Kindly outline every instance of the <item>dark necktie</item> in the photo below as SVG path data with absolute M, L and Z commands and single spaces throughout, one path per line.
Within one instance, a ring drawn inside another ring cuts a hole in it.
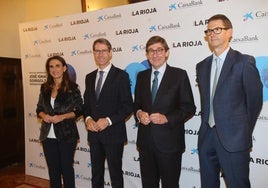
M 219 63 L 220 59 L 218 58 L 216 58 L 215 61 L 216 65 L 214 77 L 212 89 L 212 92 L 210 98 L 210 107 L 209 122 L 210 127 L 213 127 L 215 124 L 214 113 L 213 104 L 213 100 L 217 84 L 219 75 Z
M 157 77 L 159 73 L 159 71 L 154 71 L 154 77 L 152 87 L 152 102 L 153 104 L 156 96 L 156 95 L 158 87 L 158 78 Z
M 99 77 L 95 91 L 95 93 L 98 100 L 99 96 L 101 89 L 102 82 L 103 76 L 104 71 L 99 71 Z

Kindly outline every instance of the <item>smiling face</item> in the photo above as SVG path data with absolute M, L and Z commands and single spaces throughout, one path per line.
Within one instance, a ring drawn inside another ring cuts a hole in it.
M 94 46 L 93 54 L 94 56 L 95 61 L 97 65 L 101 69 L 103 69 L 108 66 L 112 57 L 112 52 L 108 47 L 106 44 L 102 43 L 96 43 Z
M 64 72 L 67 70 L 67 67 L 62 64 L 62 62 L 57 59 L 53 59 L 49 61 L 49 73 L 55 81 L 56 80 L 62 80 Z
M 229 42 L 232 36 L 232 28 L 226 28 L 222 20 L 213 20 L 208 23 L 207 29 L 211 31 L 209 35 L 206 36 L 209 44 L 213 49 L 216 54 L 216 55 L 220 55 L 223 51 L 229 47 Z M 222 31 L 219 31 L 220 30 Z M 216 34 L 217 33 L 219 34 Z
M 159 68 L 165 63 L 169 55 L 169 50 L 165 50 L 164 45 L 163 47 L 162 43 L 158 42 L 158 43 L 153 44 L 149 46 L 148 47 L 146 55 L 149 61 L 153 67 L 153 68 L 157 70 Z

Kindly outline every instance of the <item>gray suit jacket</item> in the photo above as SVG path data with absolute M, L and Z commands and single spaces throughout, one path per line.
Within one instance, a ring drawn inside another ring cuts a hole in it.
M 214 97 L 213 105 L 216 128 L 220 140 L 226 150 L 232 152 L 241 151 L 251 147 L 252 145 L 252 135 L 255 124 L 262 106 L 263 99 L 262 95 L 262 85 L 258 70 L 256 69 L 254 57 L 242 54 L 240 52 L 230 49 L 227 55 L 221 71 Z M 201 126 L 199 131 L 198 148 L 202 147 L 202 143 L 207 131 L 209 128 L 208 122 L 210 107 L 210 74 L 212 59 L 212 55 L 197 64 L 196 68 L 198 85 L 201 99 Z

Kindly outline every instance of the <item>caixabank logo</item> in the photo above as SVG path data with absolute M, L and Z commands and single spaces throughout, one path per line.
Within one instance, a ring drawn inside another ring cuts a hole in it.
M 107 36 L 106 32 L 98 32 L 96 33 L 87 33 L 83 35 L 83 39 L 86 40 L 96 38 L 102 38 Z
M 136 45 L 132 45 L 131 48 L 131 52 L 134 52 L 145 51 L 145 47 L 146 48 L 144 44 L 134 44 Z
M 254 19 L 263 19 L 268 18 L 268 10 L 256 10 L 258 11 L 253 11 L 247 12 L 243 14 L 243 20 L 244 22 L 256 20 Z
M 180 1 L 176 3 L 170 4 L 168 7 L 169 11 L 175 11 L 180 9 L 189 8 L 195 7 L 198 6 L 202 6 L 203 4 L 202 0 L 191 0 L 187 1 Z
M 243 43 L 248 42 L 246 43 L 250 42 L 254 42 L 259 41 L 259 37 L 255 34 L 253 35 L 249 36 L 251 35 L 237 36 L 232 38 L 231 42 L 234 43 Z
M 92 54 L 92 51 L 87 49 L 79 49 L 81 50 L 75 49 L 77 50 L 73 50 L 70 52 L 71 56 L 78 56 Z
M 39 164 L 34 164 L 36 163 L 29 162 L 28 165 L 29 168 L 33 168 L 41 170 L 47 171 L 46 167 Z
M 24 59 L 27 59 L 25 60 L 30 59 L 37 58 L 41 58 L 41 54 L 37 53 L 33 54 L 32 53 L 28 53 L 24 55 Z
M 178 22 L 174 23 L 171 23 L 157 24 L 149 26 L 149 32 L 155 32 L 162 31 L 173 30 L 180 29 L 180 23 Z
M 194 168 L 196 167 L 189 166 L 191 167 L 182 166 L 181 169 L 183 171 L 185 171 L 193 173 L 200 173 L 200 169 Z
M 37 39 L 39 40 L 34 40 L 33 43 L 34 46 L 43 45 L 43 44 L 47 44 L 51 43 L 51 39 Z
M 50 24 L 44 25 L 43 29 L 45 30 L 49 30 L 61 28 L 63 25 L 62 23 L 53 23 L 55 24 Z
M 97 22 L 110 21 L 111 20 L 118 19 L 122 18 L 122 17 L 121 13 L 115 13 L 111 14 L 107 15 L 108 14 L 98 16 L 97 18 Z
M 84 176 L 86 175 L 82 174 L 77 173 L 76 175 L 75 173 L 75 179 L 79 180 L 88 181 L 88 182 L 92 180 L 91 179 L 89 176 Z

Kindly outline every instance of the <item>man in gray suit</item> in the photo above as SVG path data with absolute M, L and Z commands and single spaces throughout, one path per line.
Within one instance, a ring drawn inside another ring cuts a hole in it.
M 198 144 L 201 178 L 201 188 L 216 188 L 220 187 L 220 172 L 224 173 L 223 174 L 228 188 L 250 188 L 249 173 L 250 151 L 252 144 L 252 136 L 253 130 L 262 106 L 262 85 L 258 71 L 255 65 L 255 59 L 251 56 L 242 54 L 230 48 L 229 43 L 231 39 L 233 30 L 230 20 L 224 15 L 219 14 L 211 17 L 208 21 L 207 30 L 205 31 L 206 37 L 210 47 L 213 51 L 213 54 L 197 64 L 196 68 L 197 74 L 197 80 L 201 98 L 201 126 L 199 132 Z

